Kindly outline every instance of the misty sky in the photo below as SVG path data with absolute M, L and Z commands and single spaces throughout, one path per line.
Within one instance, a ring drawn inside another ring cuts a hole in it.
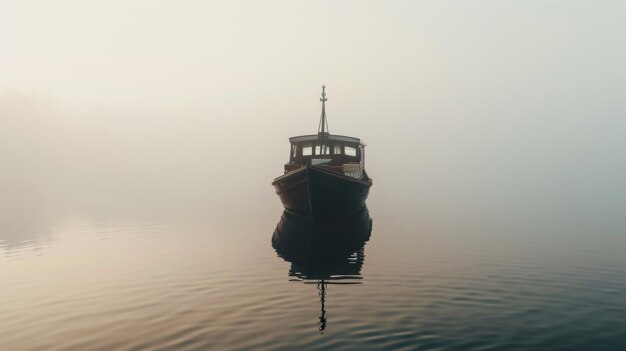
M 77 209 L 99 203 L 140 208 L 144 203 L 173 202 L 235 207 L 228 194 L 248 199 L 272 197 L 271 179 L 279 175 L 288 154 L 287 137 L 317 131 L 320 85 L 327 84 L 329 131 L 360 137 L 368 144 L 367 168 L 374 181 L 371 198 L 381 204 L 401 206 L 403 213 L 425 213 L 428 218 L 460 216 L 478 220 L 494 215 L 515 223 L 515 213 L 532 213 L 527 218 L 575 217 L 621 225 L 625 201 L 626 151 L 626 22 L 624 1 L 168 1 L 1 0 L 0 5 L 0 153 L 2 159 L 1 208 L 63 203 Z

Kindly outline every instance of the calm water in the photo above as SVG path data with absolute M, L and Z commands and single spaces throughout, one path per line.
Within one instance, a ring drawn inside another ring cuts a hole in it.
M 110 213 L 65 213 L 6 218 L 0 242 L 0 350 L 232 350 L 377 350 L 452 349 L 461 350 L 510 349 L 617 350 L 626 348 L 626 239 L 616 232 L 559 231 L 545 224 L 523 234 L 487 222 L 464 230 L 435 226 L 426 217 L 401 211 L 390 211 L 375 188 L 368 204 L 371 218 L 355 220 L 357 237 L 348 240 L 342 252 L 312 259 L 296 236 L 312 228 L 305 223 L 288 222 L 287 241 L 272 245 L 272 236 L 278 224 L 285 226 L 280 205 L 269 187 L 262 198 L 268 205 L 241 213 L 229 207 L 212 216 L 190 212 L 185 215 Z

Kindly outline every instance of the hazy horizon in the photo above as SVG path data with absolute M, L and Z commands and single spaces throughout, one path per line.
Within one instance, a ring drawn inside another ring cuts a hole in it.
M 443 224 L 454 216 L 461 226 L 497 218 L 512 228 L 533 220 L 571 219 L 589 230 L 598 222 L 618 230 L 624 225 L 622 210 L 626 205 L 624 139 L 626 127 L 623 93 L 626 87 L 626 25 L 620 18 L 626 7 L 619 1 L 438 2 L 275 2 L 270 5 L 254 2 L 215 2 L 193 1 L 175 5 L 168 2 L 112 1 L 97 3 L 78 1 L 4 1 L 0 7 L 0 151 L 3 167 L 3 208 L 70 208 L 80 211 L 90 207 L 139 209 L 184 204 L 202 211 L 242 204 L 230 194 L 237 187 L 250 213 L 264 207 L 271 180 L 280 173 L 288 152 L 287 137 L 315 132 L 318 121 L 320 85 L 327 85 L 330 132 L 361 137 L 367 144 L 367 166 L 375 184 L 371 195 L 397 212 L 418 213 L 427 220 Z

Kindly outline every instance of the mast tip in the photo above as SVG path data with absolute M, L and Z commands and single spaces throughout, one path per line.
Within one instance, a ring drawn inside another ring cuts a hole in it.
M 328 125 L 326 119 L 325 107 L 325 103 L 328 99 L 326 97 L 325 89 L 325 85 L 322 86 L 322 91 L 320 100 L 322 103 L 322 111 L 320 121 L 318 128 L 318 133 L 328 133 Z

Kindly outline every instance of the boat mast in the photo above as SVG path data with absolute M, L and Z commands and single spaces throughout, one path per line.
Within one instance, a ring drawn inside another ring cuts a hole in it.
M 325 103 L 327 100 L 325 90 L 325 86 L 326 85 L 322 86 L 322 92 L 320 100 L 322 103 L 322 109 L 320 121 L 318 128 L 318 134 L 321 135 L 328 135 L 329 131 L 326 116 L 325 107 Z

